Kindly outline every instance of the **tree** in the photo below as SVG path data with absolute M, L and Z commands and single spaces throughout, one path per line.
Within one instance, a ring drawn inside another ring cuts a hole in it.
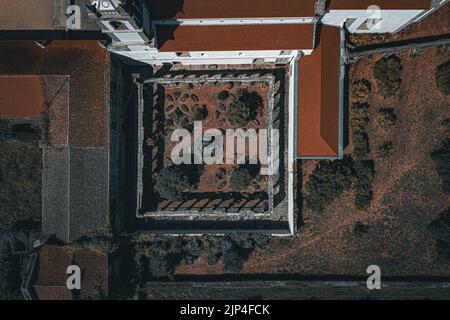
M 436 248 L 438 257 L 442 262 L 450 264 L 450 208 L 441 214 L 438 219 L 434 220 L 433 222 L 429 224 L 428 228 L 432 234 L 434 239 L 436 240 Z
M 391 141 L 387 141 L 380 145 L 377 150 L 377 157 L 383 160 L 387 158 L 391 155 L 393 147 L 393 143 Z
M 335 198 L 339 196 L 352 185 L 352 176 L 351 159 L 347 158 L 341 161 L 322 161 L 315 167 L 309 180 L 306 184 L 307 195 L 305 198 L 305 202 L 306 206 L 317 212 L 322 212 Z
M 241 166 L 236 168 L 233 172 L 230 179 L 230 188 L 235 191 L 240 191 L 249 187 L 252 181 L 256 178 L 259 171 L 259 167 L 256 165 L 248 165 L 244 166 Z
M 359 101 L 363 101 L 367 99 L 371 91 L 371 85 L 369 81 L 367 80 L 359 80 L 354 82 L 352 86 L 351 93 L 352 98 Z
M 445 140 L 441 149 L 431 154 L 431 159 L 435 162 L 437 170 L 442 180 L 443 184 L 443 189 L 446 194 L 450 194 L 450 139 Z
M 380 94 L 385 98 L 392 97 L 399 91 L 401 83 L 401 73 L 402 67 L 400 59 L 397 56 L 393 55 L 389 57 L 384 58 L 375 63 L 374 70 L 374 76 L 378 81 L 380 89 Z
M 242 127 L 247 126 L 250 121 L 256 119 L 258 113 L 260 109 L 263 105 L 263 101 L 260 95 L 256 92 L 250 92 L 246 90 L 241 90 L 238 96 L 227 108 L 227 117 L 229 122 L 233 125 Z
M 208 115 L 208 110 L 206 105 L 199 106 L 201 105 L 195 105 L 192 110 L 191 115 L 193 120 L 196 121 L 201 121 L 206 119 Z
M 20 295 L 19 286 L 20 288 L 20 279 L 19 272 L 20 268 L 17 256 L 13 255 L 11 245 L 8 240 L 4 236 L 0 234 L 0 300 L 19 299 Z
M 449 95 L 450 93 L 450 61 L 448 61 L 436 67 L 436 69 L 435 76 L 438 89 L 444 93 L 444 94 Z
M 356 180 L 355 178 L 355 205 L 357 209 L 362 210 L 367 209 L 370 205 L 373 195 L 372 186 L 375 173 L 374 168 L 374 162 L 371 160 L 356 160 L 353 164 Z
M 225 90 L 221 91 L 218 95 L 218 99 L 224 101 L 222 100 L 226 100 L 229 96 L 229 92 Z
M 381 108 L 378 113 L 377 121 L 379 126 L 384 129 L 389 129 L 394 126 L 397 120 L 397 117 L 393 108 Z
M 189 177 L 186 173 L 182 168 L 182 166 L 174 165 L 164 168 L 158 172 L 155 178 L 155 190 L 157 191 L 161 198 L 168 200 L 180 200 L 184 199 L 183 192 L 187 190 L 191 185 Z
M 223 271 L 226 273 L 241 273 L 244 261 L 244 259 L 243 258 L 235 248 L 234 250 L 230 250 L 224 253 L 224 262 Z

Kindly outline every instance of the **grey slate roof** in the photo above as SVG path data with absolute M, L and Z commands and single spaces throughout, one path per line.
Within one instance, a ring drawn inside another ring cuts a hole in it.
M 104 225 L 109 209 L 109 181 L 108 148 L 86 147 L 79 148 L 67 147 L 62 148 L 44 147 L 43 185 L 43 210 L 42 215 L 43 227 L 43 234 L 55 236 L 66 243 L 71 243 Z
M 109 131 L 110 116 L 109 111 L 110 91 L 110 54 L 95 41 L 70 41 L 69 43 L 53 41 L 47 50 L 40 70 L 46 74 L 65 75 L 63 88 L 58 81 L 56 97 L 49 89 L 49 98 L 53 103 L 50 109 L 48 120 L 54 136 L 46 141 L 47 145 L 43 149 L 42 229 L 43 233 L 48 236 L 54 235 L 65 243 L 72 243 L 78 239 L 104 226 L 109 213 Z

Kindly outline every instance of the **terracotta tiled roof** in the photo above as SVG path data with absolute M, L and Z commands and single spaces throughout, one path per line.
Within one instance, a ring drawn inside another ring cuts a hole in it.
M 159 50 L 165 52 L 190 51 L 228 51 L 251 50 L 282 50 L 305 49 L 311 49 L 313 44 L 313 24 L 282 24 L 280 25 L 253 25 L 241 26 L 237 25 L 217 26 L 157 26 L 157 38 Z
M 197 19 L 220 18 L 248 18 L 271 17 L 313 17 L 315 0 L 229 0 L 225 1 L 221 0 L 166 0 L 162 1 L 154 0 L 146 0 L 150 8 L 150 12 L 152 19 Z
M 3 111 L 22 117 L 40 113 L 44 103 L 48 110 L 49 145 L 44 150 L 43 183 L 43 197 L 43 231 L 49 235 L 55 235 L 64 242 L 69 243 L 104 225 L 109 208 L 109 91 L 110 87 L 109 68 L 110 54 L 95 41 L 53 41 L 45 50 L 30 41 L 20 41 L 16 43 L 0 41 L 0 92 L 9 91 L 0 100 L 0 117 Z
M 36 267 L 37 273 L 34 288 L 39 299 L 44 300 L 64 300 L 71 299 L 72 296 L 66 285 L 67 275 L 66 271 L 68 266 L 75 264 L 79 266 L 81 270 L 81 289 L 79 293 L 79 298 L 82 299 L 96 298 L 99 292 L 107 293 L 108 279 L 107 273 L 108 267 L 108 259 L 107 254 L 102 253 L 98 253 L 89 249 L 77 248 L 67 246 L 45 245 L 40 249 Z
M 297 153 L 299 157 L 337 157 L 339 149 L 339 83 L 340 55 L 340 29 L 335 27 L 322 26 L 320 43 L 312 55 L 302 57 L 299 62 L 298 69 L 299 74 L 298 89 L 297 130 L 298 128 L 297 143 Z
M 421 10 L 430 9 L 431 5 L 431 0 L 329 0 L 329 9 L 336 10 L 342 10 L 359 9 L 364 10 L 370 6 L 375 5 L 383 9 L 389 10 L 390 9 L 414 9 Z
M 0 76 L 0 118 L 39 118 L 44 110 L 44 100 L 41 88 L 41 76 Z

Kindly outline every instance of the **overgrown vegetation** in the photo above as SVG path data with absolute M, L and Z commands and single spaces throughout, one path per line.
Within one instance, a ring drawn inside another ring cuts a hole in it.
M 371 91 L 371 83 L 367 80 L 363 79 L 365 80 L 360 80 L 353 82 L 352 88 L 351 91 L 351 97 L 356 100 L 361 101 L 366 101 Z
M 352 130 L 353 151 L 353 155 L 355 159 L 362 159 L 366 157 L 370 152 L 369 137 L 368 139 L 367 128 L 369 121 L 368 113 L 369 105 L 365 103 L 355 103 L 352 107 L 350 117 L 350 123 Z
M 355 204 L 356 208 L 362 210 L 368 208 L 371 202 L 373 193 L 372 190 L 372 185 L 374 177 L 374 164 L 370 157 L 370 145 L 367 127 L 369 123 L 369 118 L 368 113 L 369 105 L 366 103 L 355 103 L 352 108 L 350 116 L 351 117 L 350 122 L 352 131 L 353 151 L 353 158 L 354 156 L 353 166 L 355 197 Z
M 441 214 L 439 218 L 431 223 L 428 227 L 433 236 L 436 241 L 436 247 L 438 259 L 443 263 L 450 264 L 450 208 Z
M 448 61 L 436 67 L 436 69 L 435 76 L 438 89 L 447 95 L 450 95 L 450 61 Z
M 159 237 L 143 236 L 139 237 L 134 240 L 133 245 L 135 256 L 135 260 L 137 283 L 142 283 L 154 278 L 173 278 L 175 270 L 183 261 L 188 264 L 194 264 L 202 255 L 206 255 L 208 264 L 215 265 L 221 260 L 223 264 L 223 271 L 229 273 L 240 273 L 245 262 L 253 250 L 257 248 L 265 248 L 269 241 L 269 236 L 260 234 L 233 234 L 222 237 L 205 236 L 200 238 L 171 237 L 157 236 Z
M 0 299 L 20 299 L 20 275 L 21 263 L 16 251 L 26 251 L 31 243 L 39 236 L 41 217 L 41 196 L 42 154 L 38 145 L 11 141 L 0 141 L 0 185 Z M 16 247 L 19 243 L 21 248 Z
M 208 116 L 208 110 L 205 104 L 201 106 L 199 105 L 195 105 L 192 110 L 192 119 L 195 121 L 200 121 L 205 120 Z
M 96 252 L 103 253 L 111 253 L 118 249 L 119 245 L 118 239 L 114 235 L 111 227 L 108 221 L 102 228 L 101 228 L 82 238 L 77 241 L 74 245 L 83 248 L 88 248 Z
M 444 133 L 444 135 L 446 139 L 450 139 L 450 118 L 447 118 L 442 121 L 441 126 Z
M 402 69 L 401 60 L 397 56 L 393 55 L 382 59 L 375 63 L 374 68 L 374 77 L 378 80 L 379 88 L 379 92 L 384 98 L 388 98 L 394 96 L 399 91 L 401 84 L 401 73 Z
M 20 268 L 18 256 L 13 254 L 10 242 L 6 240 L 4 234 L 0 234 L 0 300 L 5 300 L 20 299 L 20 293 L 19 289 L 20 283 Z
M 234 170 L 231 176 L 229 187 L 235 191 L 240 191 L 249 187 L 251 183 L 257 176 L 259 172 L 259 166 L 255 165 L 241 165 Z
M 355 205 L 357 209 L 363 210 L 368 208 L 372 200 L 373 194 L 372 187 L 374 176 L 374 162 L 371 160 L 358 160 L 354 162 L 355 184 L 354 183 L 355 194 Z
M 377 157 L 382 160 L 384 160 L 388 158 L 391 154 L 393 149 L 393 143 L 390 141 L 386 141 L 388 142 L 385 142 L 379 146 L 378 145 L 377 152 Z
M 172 165 L 163 168 L 158 172 L 155 178 L 155 189 L 158 193 L 161 198 L 174 201 L 177 200 L 182 200 L 186 198 L 186 196 L 184 192 L 188 190 L 192 185 L 197 183 L 201 173 L 201 169 L 196 166 Z
M 450 194 L 450 139 L 446 139 L 443 143 L 442 147 L 439 150 L 432 153 L 431 157 L 435 163 L 438 172 L 442 180 L 443 185 L 443 189 L 446 194 Z
M 41 218 L 41 187 L 42 165 L 42 154 L 40 148 L 36 145 L 17 142 L 4 142 L 0 141 L 0 148 L 2 151 L 0 154 L 0 228 L 5 229 L 10 229 L 18 221 L 30 220 L 38 222 Z
M 231 125 L 243 127 L 247 126 L 250 121 L 255 120 L 263 105 L 263 100 L 261 96 L 256 92 L 252 92 L 247 90 L 241 90 L 236 98 L 233 98 L 233 101 L 228 105 L 227 110 L 227 118 Z
M 395 125 L 397 121 L 397 117 L 393 108 L 381 108 L 378 113 L 377 122 L 380 127 L 386 130 L 390 129 Z
M 321 161 L 315 168 L 309 180 L 306 184 L 307 195 L 305 198 L 305 203 L 308 208 L 318 212 L 323 212 L 328 205 L 337 197 L 339 196 L 352 185 L 352 163 L 351 158 L 345 158 L 344 160 L 336 161 Z
M 221 100 L 225 100 L 230 96 L 229 91 L 224 90 L 222 91 L 218 94 L 218 99 Z

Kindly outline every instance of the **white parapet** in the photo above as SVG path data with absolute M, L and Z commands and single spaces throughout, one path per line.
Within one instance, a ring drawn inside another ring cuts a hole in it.
M 328 25 L 340 26 L 347 21 L 346 26 L 351 33 L 391 33 L 395 32 L 412 21 L 413 21 L 427 10 L 378 10 L 373 8 L 365 10 L 331 10 L 325 14 L 321 22 Z

